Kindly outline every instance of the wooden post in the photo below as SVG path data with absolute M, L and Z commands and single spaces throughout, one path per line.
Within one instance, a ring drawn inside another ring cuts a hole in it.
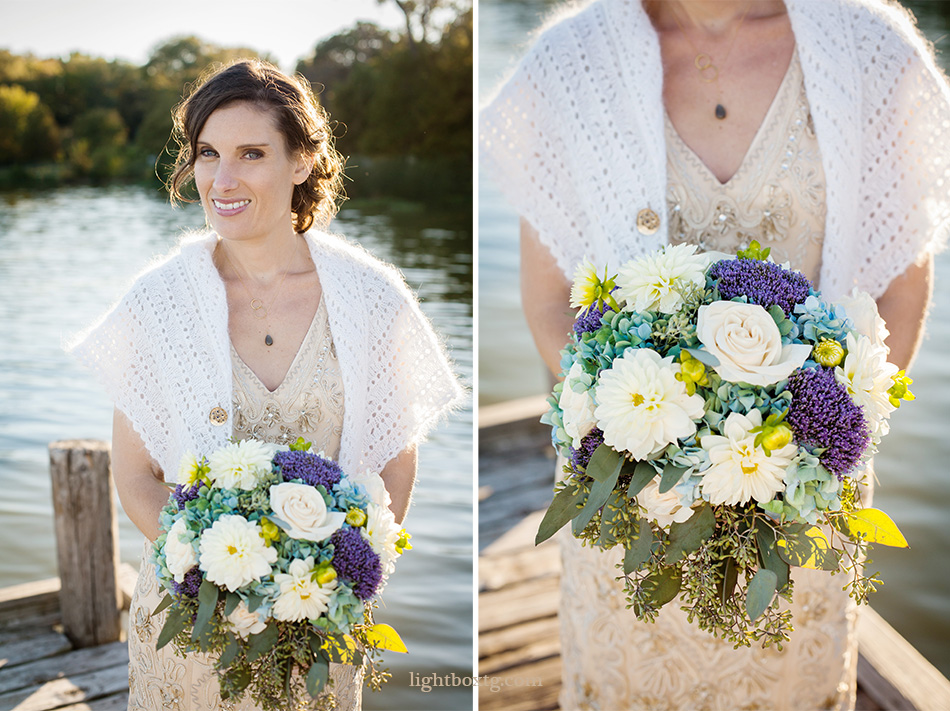
M 59 573 L 61 580 L 61 609 L 65 632 L 76 647 L 88 647 L 118 640 L 120 635 L 120 617 L 121 595 L 116 572 L 119 558 L 117 517 L 112 493 L 111 452 L 109 443 L 92 440 L 66 440 L 50 443 L 49 448 Z

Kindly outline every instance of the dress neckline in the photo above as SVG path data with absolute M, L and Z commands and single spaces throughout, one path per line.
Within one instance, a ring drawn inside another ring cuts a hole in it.
M 763 119 L 758 127 L 735 172 L 725 181 L 721 181 L 695 151 L 686 142 L 679 133 L 664 106 L 663 113 L 667 136 L 672 138 L 678 149 L 687 154 L 689 158 L 699 164 L 702 173 L 717 186 L 723 188 L 729 187 L 748 171 L 751 158 L 758 150 L 764 136 L 770 128 L 791 87 L 793 77 L 801 74 L 796 69 L 799 65 L 797 46 L 793 52 L 786 71 Z
M 229 337 L 229 343 L 233 361 L 251 378 L 256 385 L 269 395 L 275 395 L 283 389 L 289 382 L 303 354 L 308 347 L 316 325 L 320 321 L 321 311 L 326 312 L 322 292 L 319 303 L 306 333 L 300 344 L 296 353 L 279 384 L 272 390 L 267 387 L 256 373 L 244 360 L 237 351 Z M 329 323 L 328 318 L 323 318 L 327 322 L 326 326 L 329 330 Z

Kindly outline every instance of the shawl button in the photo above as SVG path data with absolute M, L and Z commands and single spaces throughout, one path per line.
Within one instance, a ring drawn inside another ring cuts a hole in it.
M 209 419 L 212 424 L 216 426 L 220 426 L 226 423 L 228 419 L 228 414 L 222 407 L 213 407 L 209 414 Z
M 655 234 L 658 230 L 660 226 L 660 219 L 657 213 L 650 208 L 645 208 L 640 210 L 637 216 L 637 228 L 640 233 L 647 236 Z

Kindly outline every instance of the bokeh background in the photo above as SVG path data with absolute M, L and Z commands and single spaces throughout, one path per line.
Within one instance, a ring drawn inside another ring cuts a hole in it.
M 329 0 L 219 3 L 200 0 L 147 4 L 93 0 L 87 2 L 0 0 L 0 322 L 6 339 L 0 351 L 0 565 L 0 587 L 57 575 L 46 444 L 59 438 L 111 438 L 111 405 L 88 376 L 61 351 L 61 343 L 116 301 L 152 256 L 168 251 L 184 231 L 204 226 L 201 207 L 170 208 L 160 177 L 167 171 L 171 110 L 187 87 L 213 62 L 258 55 L 309 78 L 335 123 L 338 149 L 347 157 L 347 200 L 331 227 L 399 266 L 449 348 L 465 385 L 472 387 L 472 7 L 469 1 Z M 417 491 L 407 522 L 415 544 L 391 580 L 377 618 L 393 625 L 405 639 L 411 654 L 386 656 L 393 678 L 380 694 L 366 693 L 364 708 L 393 710 L 470 708 L 471 688 L 436 688 L 426 694 L 410 686 L 410 674 L 472 674 L 473 507 L 471 403 L 442 424 L 421 449 Z M 137 565 L 143 537 L 120 511 L 121 560 Z
M 872 597 L 870 604 L 944 674 L 950 676 L 950 529 L 947 525 L 950 506 L 950 475 L 945 464 L 950 460 L 950 442 L 945 429 L 950 417 L 950 372 L 945 363 L 950 346 L 950 254 L 944 253 L 937 257 L 934 298 L 925 341 L 912 371 L 917 402 L 893 414 L 891 434 L 884 440 L 874 463 L 879 482 L 874 503 L 894 517 L 912 545 L 909 551 L 876 547 L 871 566 L 882 573 L 884 584 Z M 485 405 L 548 391 L 549 380 L 522 315 L 518 277 L 518 216 L 505 201 L 489 174 L 479 174 L 479 352 L 479 403 Z M 479 102 L 486 103 L 529 46 L 536 30 L 569 4 L 560 0 L 479 0 Z M 950 70 L 950 4 L 941 0 L 921 0 L 902 3 L 916 15 L 919 26 L 937 50 L 938 62 Z

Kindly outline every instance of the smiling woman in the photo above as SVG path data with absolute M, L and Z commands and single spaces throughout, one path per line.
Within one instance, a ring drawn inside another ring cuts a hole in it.
M 456 404 L 462 394 L 442 346 L 398 272 L 340 237 L 320 231 L 335 213 L 342 168 L 325 119 L 306 83 L 260 61 L 240 61 L 213 73 L 175 112 L 181 148 L 170 188 L 174 199 L 193 176 L 210 231 L 190 240 L 142 276 L 119 304 L 73 346 L 74 353 L 95 371 L 115 402 L 112 469 L 124 509 L 149 540 L 164 540 L 159 515 L 169 499 L 165 480 L 174 480 L 181 463 L 195 465 L 195 456 L 220 450 L 231 437 L 288 446 L 302 437 L 348 473 L 366 475 L 368 496 L 397 523 L 408 511 L 416 470 L 416 448 L 439 418 Z M 147 542 L 130 613 L 130 709 L 223 709 L 213 656 L 191 651 L 184 658 L 167 646 L 155 649 L 166 614 L 152 615 L 162 596 Z M 341 709 L 360 709 L 364 667 L 339 664 L 330 666 L 330 689 Z M 280 664 L 290 689 L 296 664 L 312 655 L 308 645 Z M 266 621 L 282 607 L 279 595 L 257 602 Z M 308 567 L 318 558 L 327 565 L 333 554 L 332 544 L 313 547 Z M 346 521 L 347 532 L 358 541 L 372 540 L 374 532 Z M 187 574 L 208 580 L 213 576 L 199 562 Z M 326 692 L 312 702 L 317 709 L 332 703 Z M 245 515 L 256 521 L 261 512 L 252 501 Z M 255 709 L 255 700 L 247 699 L 232 708 Z M 334 583 L 334 578 L 313 577 L 313 584 Z M 269 582 L 271 573 L 261 573 L 260 585 Z

